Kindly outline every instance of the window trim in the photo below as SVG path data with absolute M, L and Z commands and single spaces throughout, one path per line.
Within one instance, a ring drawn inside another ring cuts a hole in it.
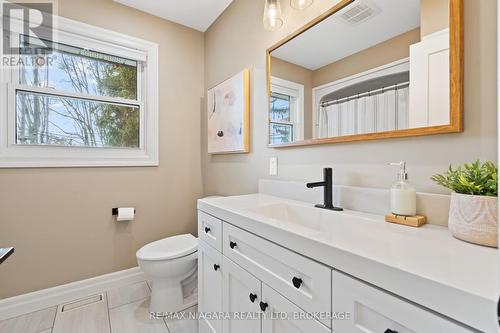
M 138 78 L 139 82 L 137 100 L 133 102 L 141 108 L 140 117 L 140 144 L 139 148 L 82 147 L 29 145 L 20 145 L 15 143 L 15 91 L 19 86 L 18 82 L 13 82 L 12 68 L 4 66 L 1 60 L 0 65 L 0 168 L 59 167 L 100 167 L 123 166 L 159 166 L 159 160 L 158 63 L 158 44 L 105 29 L 61 17 L 54 16 L 54 26 L 53 41 L 91 49 L 96 51 L 131 59 L 138 61 L 138 66 L 142 66 L 142 71 L 138 69 Z M 112 102 L 120 102 L 131 101 L 118 98 L 92 96 L 88 98 Z M 23 20 L 19 18 L 14 20 L 11 26 L 12 30 L 22 32 Z M 3 41 L 0 37 L 0 56 L 3 60 Z M 43 88 L 30 88 L 30 91 L 39 90 L 43 93 Z M 64 92 L 65 97 L 72 94 Z M 0 26 L 0 35 L 2 31 Z
M 304 85 L 291 81 L 275 77 L 271 77 L 271 92 L 274 92 L 282 94 L 287 95 L 296 99 L 292 106 L 291 102 L 291 122 L 283 122 L 271 121 L 274 123 L 281 123 L 289 125 L 293 125 L 293 141 L 304 140 Z M 269 123 L 271 123 L 270 114 L 269 116 Z

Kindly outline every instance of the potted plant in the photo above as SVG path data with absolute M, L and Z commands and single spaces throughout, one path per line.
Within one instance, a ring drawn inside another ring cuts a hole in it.
M 493 247 L 498 247 L 498 184 L 497 167 L 492 161 L 481 164 L 479 160 L 472 163 L 467 163 L 453 170 L 451 165 L 446 173 L 432 176 L 431 179 L 437 183 L 452 190 L 449 215 L 448 227 L 454 237 L 472 243 Z

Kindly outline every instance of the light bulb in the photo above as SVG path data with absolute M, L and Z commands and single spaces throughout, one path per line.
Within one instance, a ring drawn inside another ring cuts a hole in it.
M 263 24 L 265 29 L 270 31 L 274 31 L 282 27 L 283 21 L 281 9 L 279 0 L 265 0 L 265 5 L 263 19 Z
M 291 0 L 290 3 L 290 4 L 292 8 L 301 10 L 306 8 L 312 4 L 313 2 L 313 0 Z

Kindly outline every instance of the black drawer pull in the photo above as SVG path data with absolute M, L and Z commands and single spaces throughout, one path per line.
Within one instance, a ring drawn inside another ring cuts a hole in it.
M 230 241 L 229 245 L 231 249 L 235 249 L 233 248 L 237 246 L 237 243 L 232 241 Z
M 262 311 L 265 312 L 266 308 L 267 310 L 268 305 L 267 303 L 261 302 L 259 303 L 261 304 L 259 304 Z
M 215 271 L 217 271 L 220 267 L 220 265 L 214 264 L 213 266 Z
M 302 279 L 295 277 L 293 277 L 292 281 L 293 285 L 297 288 L 300 288 L 303 282 Z
M 205 229 L 205 233 L 211 232 L 209 231 L 212 230 L 208 227 L 205 227 L 204 231 Z
M 393 330 L 392 330 L 388 328 L 389 329 L 386 329 L 384 333 L 399 333 L 397 331 Z
M 257 298 L 257 295 L 252 293 L 250 293 L 249 297 L 251 302 L 254 303 Z

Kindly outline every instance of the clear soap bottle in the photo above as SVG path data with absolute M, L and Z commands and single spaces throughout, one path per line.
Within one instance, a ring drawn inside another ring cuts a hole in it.
M 407 216 L 416 216 L 416 191 L 414 187 L 408 182 L 408 175 L 406 171 L 406 163 L 403 161 L 396 163 L 390 163 L 390 165 L 399 166 L 400 170 L 398 174 L 398 178 L 397 182 L 392 185 L 390 192 L 391 212 L 396 215 Z

